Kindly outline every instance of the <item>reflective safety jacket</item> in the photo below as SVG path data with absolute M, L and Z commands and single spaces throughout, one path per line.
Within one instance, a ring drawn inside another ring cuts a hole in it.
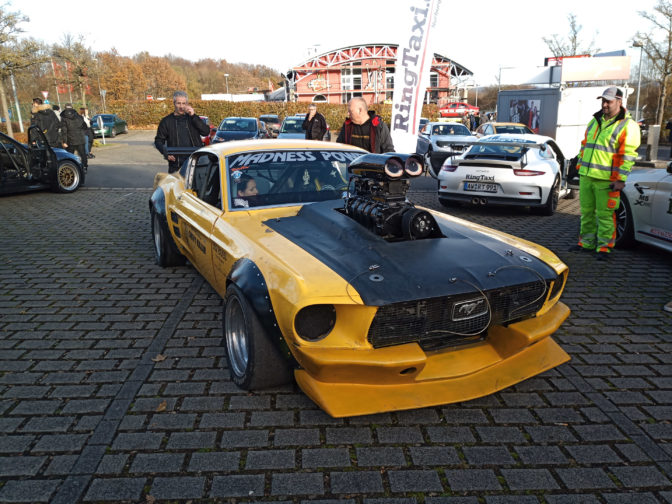
M 588 124 L 578 160 L 579 173 L 600 180 L 622 181 L 626 180 L 637 157 L 637 149 L 640 145 L 641 138 L 639 126 L 625 109 L 621 108 L 620 112 L 615 118 L 604 121 L 602 111 L 597 112 Z

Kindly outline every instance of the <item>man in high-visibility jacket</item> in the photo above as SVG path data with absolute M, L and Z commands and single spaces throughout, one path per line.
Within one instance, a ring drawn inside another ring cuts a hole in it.
M 573 246 L 569 251 L 597 252 L 597 260 L 607 260 L 616 240 L 616 219 L 615 210 L 619 207 L 621 191 L 637 157 L 636 151 L 640 144 L 640 130 L 638 125 L 622 105 L 623 92 L 616 87 L 609 87 L 597 98 L 602 100 L 601 110 L 595 113 L 587 127 L 578 160 L 581 216 L 580 221 L 580 235 L 578 244 Z

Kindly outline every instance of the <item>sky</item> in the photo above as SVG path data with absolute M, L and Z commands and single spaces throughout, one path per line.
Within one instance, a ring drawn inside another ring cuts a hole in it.
M 231 63 L 263 64 L 283 73 L 304 61 L 313 52 L 321 53 L 351 45 L 369 43 L 398 43 L 399 28 L 409 21 L 408 14 L 411 5 L 420 4 L 420 0 L 362 0 L 319 1 L 221 0 L 194 3 L 144 0 L 116 0 L 111 2 L 61 0 L 55 13 L 53 0 L 9 1 L 9 11 L 19 11 L 31 19 L 21 25 L 26 35 L 50 44 L 62 41 L 64 34 L 83 35 L 85 43 L 95 52 L 115 48 L 121 55 L 132 56 L 144 50 L 157 57 L 170 54 L 194 61 L 205 58 L 223 59 Z M 643 10 L 651 11 L 657 1 L 618 2 L 605 9 L 605 3 L 592 0 L 566 0 L 559 2 L 545 0 L 461 1 L 441 0 L 437 30 L 434 34 L 434 51 L 453 60 L 474 73 L 474 85 L 495 85 L 500 68 L 542 66 L 545 57 L 552 56 L 542 38 L 555 34 L 567 39 L 569 31 L 568 14 L 574 14 L 582 28 L 579 37 L 586 45 L 594 39 L 596 48 L 602 51 L 626 50 L 635 66 L 639 60 L 639 49 L 631 48 L 631 40 L 637 31 L 649 31 L 652 25 L 637 13 Z

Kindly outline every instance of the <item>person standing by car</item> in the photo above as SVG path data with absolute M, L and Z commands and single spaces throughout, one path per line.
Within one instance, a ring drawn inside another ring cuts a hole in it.
M 324 137 L 327 131 L 327 125 L 326 120 L 322 114 L 318 112 L 315 104 L 309 104 L 308 113 L 305 118 L 302 125 L 303 130 L 305 130 L 305 138 L 309 140 L 311 139 L 316 140 L 323 140 Z
M 84 120 L 87 126 L 85 133 L 86 137 L 85 149 L 87 158 L 91 159 L 95 157 L 91 152 L 94 140 L 94 135 L 93 130 L 91 126 L 91 121 L 88 115 L 88 109 L 81 106 L 80 110 L 80 114 Z
M 52 147 L 61 147 L 61 136 L 60 132 L 61 124 L 58 117 L 49 104 L 44 104 L 42 98 L 33 98 L 31 113 L 31 125 L 37 126 L 44 134 L 48 143 Z
M 622 91 L 616 87 L 609 87 L 597 98 L 602 100 L 601 110 L 595 113 L 588 125 L 582 142 L 577 164 L 580 177 L 579 188 L 581 213 L 580 222 L 580 234 L 578 244 L 573 246 L 569 251 L 582 251 L 597 252 L 597 260 L 607 260 L 615 242 L 616 234 L 615 210 L 620 206 L 620 191 L 624 188 L 626 180 L 637 157 L 637 150 L 641 140 L 639 127 L 622 105 Z
M 84 120 L 74 109 L 70 103 L 67 103 L 61 114 L 61 123 L 63 146 L 68 152 L 73 153 L 77 152 L 77 154 L 81 159 L 81 163 L 86 173 L 88 166 L 88 160 L 85 149 L 85 145 L 88 141 L 86 134 L 87 126 Z
M 189 104 L 186 92 L 177 90 L 173 95 L 174 112 L 166 116 L 160 121 L 155 139 L 154 145 L 169 163 L 169 174 L 178 171 L 182 163 L 188 156 L 174 156 L 167 153 L 167 147 L 199 147 L 204 146 L 201 138 L 209 135 L 210 129 Z
M 348 103 L 348 117 L 345 121 L 340 131 L 336 141 L 340 143 L 355 145 L 373 153 L 381 153 L 394 151 L 394 147 L 388 126 L 381 118 L 372 111 L 368 111 L 368 107 L 366 101 L 360 97 L 354 97 Z

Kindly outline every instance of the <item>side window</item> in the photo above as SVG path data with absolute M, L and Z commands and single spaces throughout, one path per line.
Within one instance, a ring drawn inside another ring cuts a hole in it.
M 198 153 L 189 160 L 189 170 L 187 188 L 195 192 L 197 197 L 207 203 L 221 209 L 221 185 L 219 169 L 219 164 L 217 156 L 207 153 Z
M 217 156 L 208 155 L 210 162 L 206 179 L 204 184 L 202 200 L 207 203 L 217 208 L 222 209 L 221 192 L 221 184 L 219 164 Z
M 489 135 L 494 134 L 493 127 L 491 125 L 487 125 L 485 131 L 484 130 L 485 135 Z

